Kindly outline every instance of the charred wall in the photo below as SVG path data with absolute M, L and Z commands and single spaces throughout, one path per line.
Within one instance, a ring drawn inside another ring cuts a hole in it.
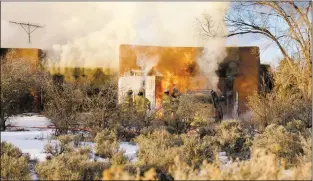
M 260 91 L 269 92 L 271 92 L 273 90 L 274 86 L 274 82 L 272 70 L 271 71 L 270 65 L 265 64 L 261 64 L 260 69 Z

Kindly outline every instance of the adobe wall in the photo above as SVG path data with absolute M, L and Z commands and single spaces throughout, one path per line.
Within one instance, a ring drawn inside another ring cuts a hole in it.
M 200 54 L 203 49 L 202 47 L 171 47 L 149 46 L 121 45 L 120 47 L 119 74 L 122 75 L 130 69 L 139 70 L 141 69 L 137 64 L 137 55 L 144 55 L 148 57 L 158 56 L 159 60 L 156 68 L 162 73 L 169 71 L 184 78 L 184 76 L 191 76 L 200 71 L 196 64 L 196 59 Z M 235 79 L 233 92 L 238 91 L 239 97 L 239 114 L 248 110 L 247 103 L 247 97 L 251 95 L 259 90 L 259 74 L 260 68 L 259 47 L 227 47 L 227 56 L 220 65 L 217 74 L 220 76 L 218 86 L 222 93 L 225 91 L 225 67 L 229 61 L 235 61 L 239 66 L 239 71 L 241 75 Z M 190 69 L 188 74 L 182 76 L 180 71 L 178 70 L 185 66 Z
M 240 73 L 243 74 L 239 76 L 235 79 L 234 90 L 234 91 L 238 91 L 239 95 L 239 114 L 244 112 L 248 110 L 247 100 L 248 96 L 250 96 L 259 91 L 260 66 L 259 48 L 257 47 L 239 47 L 239 57 L 240 61 L 239 66 Z
M 40 60 L 41 54 L 42 54 L 42 50 L 34 48 L 0 48 L 0 57 L 4 57 L 8 58 L 12 57 L 13 58 L 21 58 L 32 63 L 35 66 L 37 66 Z

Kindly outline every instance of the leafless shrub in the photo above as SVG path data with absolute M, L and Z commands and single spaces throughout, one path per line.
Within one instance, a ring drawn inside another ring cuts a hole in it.
M 20 102 L 22 98 L 25 94 L 30 93 L 30 89 L 35 88 L 36 83 L 35 78 L 34 65 L 32 65 L 30 60 L 26 59 L 17 58 L 13 52 L 8 52 L 6 57 L 1 57 L 1 110 L 0 121 L 1 131 L 5 130 L 5 123 L 8 117 L 16 114 L 21 113 L 20 106 Z
M 63 134 L 68 134 L 68 131 L 72 129 L 77 129 L 78 127 L 76 118 L 79 117 L 79 112 L 82 112 L 82 107 L 84 103 L 85 93 L 80 89 L 74 85 L 70 84 L 63 84 L 62 87 L 56 86 L 53 83 L 51 79 L 48 79 L 43 87 L 44 87 L 45 99 L 44 111 L 44 115 L 50 119 L 54 125 L 56 129 L 55 133 L 57 136 Z
M 286 125 L 290 121 L 294 119 L 303 121 L 307 127 L 311 127 L 311 114 L 312 112 L 311 107 L 311 102 L 307 100 L 299 99 L 296 94 L 290 94 L 290 93 L 286 96 L 282 96 L 275 92 L 270 92 L 272 93 L 257 95 L 257 94 L 248 98 L 248 103 L 251 109 L 252 113 L 252 120 L 258 127 L 261 132 L 267 125 L 274 124 Z
M 99 93 L 86 97 L 86 103 L 83 108 L 84 110 L 83 114 L 88 114 L 87 119 L 81 119 L 85 117 L 80 117 L 78 122 L 84 127 L 90 128 L 94 135 L 102 130 L 106 128 L 115 128 L 116 121 L 118 118 L 119 108 L 117 104 L 117 81 L 114 79 L 117 77 L 109 77 L 102 85 L 99 89 Z
M 284 67 L 285 71 L 282 72 L 280 79 L 281 84 L 286 88 L 292 85 L 294 89 L 304 95 L 311 100 L 312 94 L 312 63 L 311 59 L 312 55 L 311 49 L 312 45 L 312 15 L 311 11 L 312 7 L 312 3 L 308 1 L 304 2 L 284 1 L 280 2 L 264 1 L 248 1 L 244 2 L 236 2 L 231 4 L 231 11 L 225 16 L 224 21 L 229 29 L 229 35 L 221 35 L 226 37 L 237 36 L 242 36 L 247 34 L 254 35 L 255 38 L 265 38 L 273 42 L 278 47 L 282 54 L 284 59 L 281 63 L 280 67 Z M 204 37 L 216 37 L 219 32 L 214 31 L 216 27 L 212 26 L 215 23 L 210 16 L 206 16 L 203 21 L 198 21 L 203 33 Z M 276 84 L 280 81 L 276 80 Z
M 45 115 L 52 120 L 56 128 L 56 135 L 66 134 L 70 131 L 73 131 L 81 129 L 86 129 L 92 133 L 95 136 L 97 132 L 114 124 L 114 122 L 117 118 L 118 111 L 116 94 L 117 94 L 116 82 L 114 81 L 114 77 L 106 77 L 108 78 L 96 92 L 92 91 L 94 86 L 92 81 L 68 82 L 57 84 L 54 83 L 51 76 L 45 76 L 42 81 L 43 85 L 45 99 L 44 112 Z

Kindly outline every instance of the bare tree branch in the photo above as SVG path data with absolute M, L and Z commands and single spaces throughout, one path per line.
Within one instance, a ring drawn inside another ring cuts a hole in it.
M 306 84 L 311 82 L 311 76 L 312 63 L 311 59 L 312 55 L 311 48 L 312 43 L 311 40 L 312 27 L 311 23 L 312 15 L 309 10 L 312 9 L 312 2 L 282 2 L 260 1 L 247 1 L 243 2 L 235 2 L 231 4 L 231 8 L 228 14 L 225 16 L 224 20 L 230 32 L 223 37 L 240 36 L 248 34 L 257 35 L 256 38 L 261 37 L 271 40 L 279 49 L 289 67 L 289 73 L 293 75 L 301 91 L 306 92 Z M 202 32 L 205 36 L 210 37 L 216 36 L 218 32 L 212 24 L 213 23 L 211 19 L 207 17 L 202 21 L 198 20 L 198 22 L 209 26 L 202 26 Z

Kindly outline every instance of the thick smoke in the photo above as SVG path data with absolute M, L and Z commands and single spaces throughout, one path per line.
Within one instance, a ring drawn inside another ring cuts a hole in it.
M 224 38 L 212 38 L 214 39 L 209 39 L 203 50 L 202 54 L 197 60 L 197 62 L 199 66 L 201 71 L 206 77 L 208 81 L 207 88 L 217 90 L 218 79 L 219 79 L 218 75 L 216 74 L 216 70 L 218 70 L 219 63 L 221 63 L 227 55 L 227 53 L 225 48 L 225 44 Z
M 208 14 L 217 25 L 222 25 L 222 31 L 226 30 L 223 26 L 222 22 L 229 4 L 225 2 L 111 2 L 19 2 L 3 2 L 1 5 L 1 47 L 11 47 L 40 48 L 48 51 L 49 63 L 52 65 L 72 67 L 76 66 L 83 67 L 99 67 L 118 68 L 119 50 L 119 44 L 129 44 L 159 46 L 205 46 L 204 51 L 198 62 L 203 73 L 211 80 L 211 88 L 216 88 L 217 78 L 215 71 L 219 62 L 225 57 L 225 38 L 216 38 L 206 39 L 201 35 L 201 29 L 196 19 L 202 17 L 203 13 Z M 7 21 L 17 21 L 35 23 L 46 27 L 34 31 L 31 38 L 32 44 L 28 44 L 28 36 L 20 26 L 11 24 Z M 154 66 L 158 62 L 154 60 L 148 65 L 144 65 L 146 69 Z M 141 54 L 137 56 L 143 58 Z
M 147 76 L 148 74 L 151 70 L 151 69 L 157 65 L 159 58 L 160 57 L 156 56 L 150 57 L 145 54 L 136 53 L 138 54 L 136 54 L 137 58 L 137 65 L 141 67 L 141 70 L 144 74 L 144 76 Z M 149 58 L 149 60 L 148 61 L 145 59 Z
M 197 60 L 197 62 L 203 74 L 207 77 L 208 81 L 207 87 L 212 89 L 217 90 L 218 78 L 216 71 L 218 69 L 218 65 L 226 58 L 227 54 L 225 46 L 226 42 L 226 38 L 223 36 L 227 35 L 227 28 L 224 23 L 223 19 L 228 9 L 224 7 L 218 7 L 213 9 L 211 13 L 205 15 L 209 21 L 209 22 L 210 28 L 211 29 L 207 31 L 212 35 L 206 41 L 202 54 Z M 203 22 L 206 23 L 208 22 Z

